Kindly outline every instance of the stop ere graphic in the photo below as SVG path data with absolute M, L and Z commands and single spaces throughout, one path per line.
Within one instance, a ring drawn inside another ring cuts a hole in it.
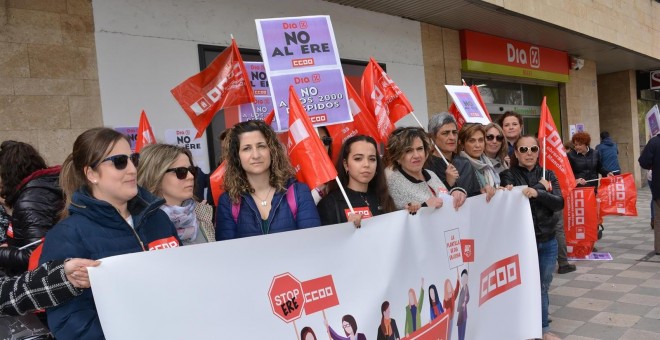
M 274 314 L 284 321 L 288 323 L 299 318 L 302 314 L 304 308 L 305 300 L 303 296 L 303 291 L 301 282 L 294 277 L 294 276 L 287 272 L 274 277 L 269 290 L 268 294 L 272 309 Z

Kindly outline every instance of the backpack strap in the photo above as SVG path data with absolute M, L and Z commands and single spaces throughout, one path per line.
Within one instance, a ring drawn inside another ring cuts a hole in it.
M 295 188 L 294 184 L 291 184 L 287 189 L 286 196 L 287 202 L 293 215 L 294 221 L 297 219 L 297 202 L 295 196 Z

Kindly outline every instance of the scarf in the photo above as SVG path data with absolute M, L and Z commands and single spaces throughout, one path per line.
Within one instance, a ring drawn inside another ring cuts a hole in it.
M 198 222 L 195 210 L 196 203 L 193 199 L 188 199 L 180 206 L 172 206 L 164 204 L 159 208 L 167 214 L 177 230 L 177 233 L 181 241 L 191 241 L 196 239 L 198 230 Z
M 500 178 L 498 173 L 494 169 L 493 165 L 487 157 L 482 154 L 478 160 L 475 159 L 469 156 L 465 151 L 461 151 L 460 155 L 469 160 L 477 175 L 478 180 L 481 188 L 485 187 L 486 185 L 490 185 L 494 187 L 499 187 L 500 182 Z
M 383 330 L 383 334 L 386 336 L 391 336 L 392 334 L 391 318 L 385 318 L 383 322 L 384 329 Z

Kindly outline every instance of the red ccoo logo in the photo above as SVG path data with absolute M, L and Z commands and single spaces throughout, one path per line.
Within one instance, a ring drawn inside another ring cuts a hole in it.
M 489 300 L 521 284 L 519 257 L 516 255 L 500 260 L 489 267 L 481 273 L 480 288 L 480 293 L 479 304 L 480 306 Z

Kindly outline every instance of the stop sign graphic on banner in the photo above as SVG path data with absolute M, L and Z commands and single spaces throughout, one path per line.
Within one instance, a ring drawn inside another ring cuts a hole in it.
M 268 294 L 272 309 L 275 315 L 284 321 L 288 323 L 299 318 L 302 314 L 304 308 L 305 300 L 303 297 L 303 291 L 301 282 L 297 280 L 294 276 L 287 272 L 274 277 L 269 290 Z

